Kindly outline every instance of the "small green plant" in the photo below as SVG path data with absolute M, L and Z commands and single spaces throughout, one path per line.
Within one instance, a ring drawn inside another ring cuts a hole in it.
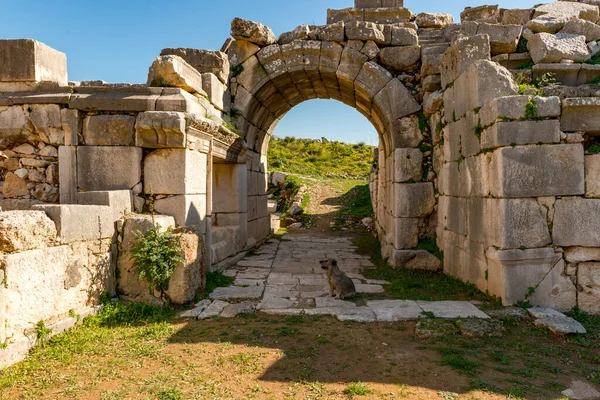
M 527 119 L 536 119 L 538 115 L 538 109 L 537 105 L 533 100 L 529 100 L 527 104 L 526 105 L 526 110 L 525 114 Z
M 535 78 L 533 83 L 535 87 L 540 88 L 548 87 L 557 85 L 559 83 L 558 82 L 555 77 L 555 74 L 551 73 L 544 73 L 544 74 L 537 78 Z
M 230 70 L 231 70 L 233 77 L 236 77 L 240 75 L 244 70 L 244 69 L 243 65 L 239 65 L 235 66 L 231 66 Z
M 520 300 L 517 301 L 517 302 L 512 305 L 515 307 L 516 307 L 524 309 L 528 309 L 533 307 L 529 300 L 524 300 L 526 301 Z
M 533 61 L 532 59 L 528 60 L 519 66 L 518 65 L 517 70 L 527 70 L 532 68 L 535 64 Z
M 431 253 L 437 257 L 438 259 L 443 260 L 443 253 L 437 244 L 436 236 L 435 234 L 433 238 L 423 239 L 418 242 L 416 249 L 419 250 L 425 250 Z
M 589 83 L 592 84 L 600 85 L 600 75 L 597 76 L 591 80 L 590 81 Z
M 592 56 L 589 60 L 585 61 L 586 65 L 587 64 L 597 65 L 600 64 L 600 52 L 598 52 L 593 55 Z
M 161 391 L 157 394 L 157 399 L 160 400 L 181 400 L 183 399 L 183 395 L 181 391 L 177 389 L 169 389 Z
M 41 320 L 36 324 L 35 331 L 37 341 L 43 348 L 50 338 L 52 331 L 52 329 L 48 328 L 43 320 Z
M 242 133 L 233 123 L 233 117 L 230 115 L 224 115 L 223 118 L 223 126 L 240 137 L 243 138 L 243 134 Z
M 344 391 L 345 394 L 352 397 L 355 396 L 364 396 L 373 393 L 373 390 L 368 387 L 367 385 L 362 382 L 353 382 L 349 384 L 348 385 L 347 387 Z
M 72 318 L 76 318 L 77 316 L 77 315 L 74 309 L 70 309 L 68 313 L 69 317 Z
M 590 154 L 596 154 L 600 153 L 600 144 L 598 143 L 594 143 L 592 144 L 586 148 L 586 152 Z
M 421 314 L 424 317 L 430 319 L 436 319 L 436 317 L 434 313 L 430 311 L 422 311 Z
M 484 129 L 484 127 L 482 126 L 480 121 L 478 121 L 478 123 L 476 127 L 474 129 L 474 133 L 478 140 L 482 139 L 481 138 L 481 134 L 483 133 Z
M 442 357 L 442 365 L 448 366 L 459 373 L 468 375 L 469 376 L 473 376 L 477 372 L 481 365 L 477 362 L 472 361 L 466 358 L 461 350 L 450 348 L 439 348 L 438 351 Z
M 169 286 L 170 279 L 176 268 L 179 263 L 183 262 L 181 255 L 181 248 L 172 228 L 170 227 L 163 231 L 160 225 L 155 223 L 147 232 L 140 236 L 136 243 L 132 246 L 131 257 L 134 262 L 134 267 L 140 278 L 147 281 L 150 290 L 156 290 L 161 293 L 161 297 L 165 297 L 165 292 Z
M 521 36 L 518 43 L 516 51 L 516 53 L 524 53 L 528 52 L 528 40 Z

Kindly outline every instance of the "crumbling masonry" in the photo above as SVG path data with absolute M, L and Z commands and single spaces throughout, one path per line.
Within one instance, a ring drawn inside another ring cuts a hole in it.
M 450 15 L 425 13 L 416 16 L 399 0 L 356 0 L 354 8 L 328 11 L 327 26 L 301 26 L 276 38 L 269 27 L 237 18 L 221 51 L 165 48 L 150 68 L 147 85 L 107 84 L 101 81 L 68 82 L 66 55 L 33 40 L 0 40 L 0 170 L 2 197 L 0 201 L 0 336 L 0 368 L 23 358 L 35 341 L 34 326 L 41 320 L 58 332 L 72 326 L 80 316 L 94 311 L 103 292 L 133 301 L 161 301 L 137 279 L 128 252 L 137 234 L 155 223 L 177 227 L 185 261 L 178 269 L 167 294 L 174 303 L 189 303 L 203 283 L 205 269 L 223 269 L 239 254 L 262 243 L 272 233 L 266 193 L 269 177 L 265 160 L 270 137 L 278 121 L 296 104 L 315 98 L 336 99 L 354 108 L 370 120 L 379 133 L 380 144 L 370 183 L 382 253 L 394 267 L 440 269 L 440 260 L 425 250 L 417 250 L 420 241 L 435 238 L 443 254 L 444 271 L 501 298 L 505 305 L 522 300 L 567 311 L 573 307 L 600 314 L 600 157 L 597 136 L 600 130 L 600 66 L 588 62 L 600 48 L 599 10 L 596 1 L 561 1 L 523 10 L 506 10 L 493 5 L 465 9 L 456 25 Z M 559 82 L 552 86 L 549 72 Z

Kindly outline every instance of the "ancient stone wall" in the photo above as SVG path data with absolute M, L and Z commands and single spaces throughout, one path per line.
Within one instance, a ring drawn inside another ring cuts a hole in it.
M 443 254 L 443 270 L 501 298 L 505 304 L 524 301 L 565 310 L 575 306 L 594 313 L 600 312 L 600 169 L 599 66 L 584 61 L 597 61 L 600 35 L 598 6 L 576 1 L 561 1 L 525 10 L 506 10 L 494 5 L 464 9 L 459 25 L 448 14 L 414 14 L 398 0 L 357 0 L 354 8 L 328 11 L 326 26 L 301 25 L 277 38 L 269 28 L 259 23 L 236 18 L 222 51 L 165 48 L 150 68 L 146 85 L 108 84 L 101 81 L 67 82 L 66 55 L 33 40 L 0 40 L 0 172 L 3 210 L 34 210 L 0 214 L 0 256 L 0 339 L 18 342 L 40 319 L 52 324 L 73 310 L 83 314 L 102 290 L 136 301 L 154 301 L 158 298 L 136 279 L 128 254 L 136 229 L 146 229 L 153 220 L 134 214 L 115 226 L 127 211 L 154 213 L 162 227 L 179 226 L 187 263 L 178 272 L 171 297 L 185 303 L 203 282 L 201 265 L 222 270 L 236 254 L 262 243 L 271 231 L 266 192 L 268 176 L 266 155 L 270 138 L 279 120 L 295 105 L 314 98 L 335 99 L 355 108 L 373 123 L 381 141 L 370 181 L 376 224 L 383 255 L 393 267 L 439 269 L 442 261 L 424 249 L 435 239 Z M 36 290 L 43 294 L 48 308 L 34 307 Z M 56 260 L 52 272 L 40 260 Z M 32 223 L 48 227 L 35 234 Z M 114 283 L 114 268 L 119 268 L 121 279 Z

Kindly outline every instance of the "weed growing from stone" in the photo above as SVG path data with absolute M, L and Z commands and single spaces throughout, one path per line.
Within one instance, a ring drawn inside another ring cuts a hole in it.
M 597 65 L 600 64 L 600 52 L 598 52 L 594 54 L 589 60 L 585 61 L 586 65 L 587 64 Z
M 183 262 L 181 255 L 181 248 L 176 237 L 174 235 L 171 227 L 163 231 L 160 225 L 154 224 L 148 231 L 139 238 L 132 248 L 131 258 L 134 260 L 134 267 L 138 273 L 141 279 L 145 279 L 148 284 L 151 291 L 158 290 L 164 298 L 166 290 L 168 290 L 170 279 L 178 264 Z
M 50 336 L 52 333 L 52 329 L 48 328 L 43 320 L 41 320 L 36 324 L 35 331 L 36 336 L 37 340 L 37 343 L 43 347 L 44 347 L 50 338 Z
M 524 53 L 528 52 L 528 40 L 521 36 L 518 43 L 516 51 L 516 53 Z
M 527 119 L 536 119 L 538 116 L 538 111 L 537 104 L 533 101 L 531 100 L 530 99 L 526 105 L 526 110 L 525 115 Z

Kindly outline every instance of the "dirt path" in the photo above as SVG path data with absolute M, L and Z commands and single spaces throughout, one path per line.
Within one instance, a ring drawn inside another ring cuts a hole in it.
M 308 187 L 308 195 L 310 199 L 306 208 L 304 218 L 305 227 L 302 231 L 312 233 L 330 233 L 341 230 L 348 231 L 363 231 L 362 227 L 358 226 L 354 223 L 356 219 L 360 220 L 360 217 L 350 218 L 344 216 L 349 210 L 356 194 L 351 192 L 358 186 L 365 185 L 366 181 L 352 180 L 339 180 L 323 179 L 319 180 L 307 177 L 302 177 Z
M 314 181 L 316 182 L 309 187 L 310 202 L 305 212 L 315 218 L 312 219 L 314 224 L 308 231 L 329 232 L 331 227 L 335 222 L 335 217 L 343 206 L 340 196 L 342 194 L 335 190 L 334 188 L 322 181 Z

